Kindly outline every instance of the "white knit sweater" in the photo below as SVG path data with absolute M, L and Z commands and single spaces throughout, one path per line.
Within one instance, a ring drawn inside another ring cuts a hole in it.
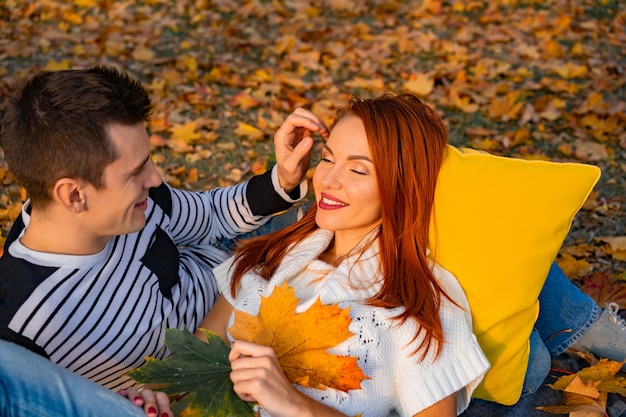
M 365 416 L 385 416 L 397 413 L 401 416 L 411 416 L 458 391 L 457 412 L 461 413 L 468 405 L 472 393 L 490 366 L 473 335 L 468 303 L 462 289 L 453 275 L 439 266 L 435 266 L 434 273 L 443 289 L 463 310 L 443 298 L 440 313 L 445 341 L 440 356 L 435 359 L 433 348 L 422 362 L 413 353 L 422 339 L 421 335 L 412 343 L 418 325 L 411 319 L 402 324 L 392 318 L 402 312 L 400 308 L 390 310 L 366 305 L 363 301 L 377 293 L 381 285 L 377 241 L 358 260 L 354 257 L 346 259 L 336 268 L 317 259 L 333 238 L 333 232 L 319 230 L 291 249 L 273 277 L 268 282 L 251 272 L 244 276 L 236 299 L 230 298 L 229 277 L 230 260 L 215 268 L 214 272 L 223 295 L 237 309 L 253 315 L 258 315 L 260 295 L 267 296 L 286 279 L 300 300 L 297 312 L 305 311 L 313 304 L 318 296 L 323 304 L 338 304 L 342 308 L 350 306 L 351 323 L 349 329 L 355 335 L 332 349 L 330 353 L 358 357 L 358 363 L 362 370 L 370 379 L 362 381 L 361 389 L 344 392 L 332 389 L 320 390 L 293 385 L 307 395 L 350 416 L 361 414 Z

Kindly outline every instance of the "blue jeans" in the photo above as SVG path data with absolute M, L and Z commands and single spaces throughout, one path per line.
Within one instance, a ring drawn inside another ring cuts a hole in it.
M 589 328 L 601 313 L 601 309 L 594 300 L 584 293 L 566 277 L 558 265 L 553 262 L 539 297 L 540 309 L 533 333 L 530 340 L 531 355 L 525 381 L 525 391 L 533 392 L 538 388 L 549 371 L 549 360 L 547 368 L 540 364 L 546 362 L 538 356 L 544 356 L 549 351 L 548 357 L 561 354 L 575 343 Z
M 555 262 L 549 272 L 547 279 L 539 296 L 540 308 L 539 316 L 535 326 L 545 344 L 552 355 L 557 355 L 562 353 L 574 344 L 591 326 L 601 314 L 601 309 L 596 302 L 584 293 L 569 280 Z
M 0 417 L 59 417 L 70 416 L 93 417 L 145 417 L 144 411 L 124 397 L 85 378 L 73 373 L 22 347 L 0 339 Z

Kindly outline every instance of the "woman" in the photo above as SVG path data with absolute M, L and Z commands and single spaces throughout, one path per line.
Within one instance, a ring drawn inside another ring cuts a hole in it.
M 356 335 L 333 349 L 337 355 L 358 356 L 358 364 L 368 378 L 361 382 L 361 389 L 344 392 L 332 389 L 318 390 L 293 385 L 285 378 L 273 349 L 241 341 L 234 342 L 230 357 L 235 392 L 244 400 L 257 402 L 265 414 L 273 416 L 342 415 L 384 416 L 393 410 L 404 416 L 455 416 L 467 407 L 471 394 L 490 365 L 473 336 L 467 301 L 457 281 L 449 272 L 429 262 L 426 251 L 429 224 L 437 175 L 448 139 L 446 129 L 436 112 L 411 95 L 386 95 L 372 100 L 352 100 L 341 112 L 324 148 L 313 178 L 316 202 L 302 220 L 283 230 L 248 241 L 236 251 L 235 259 L 214 270 L 224 293 L 200 327 L 209 329 L 227 338 L 227 328 L 234 308 L 256 316 L 261 295 L 267 296 L 286 280 L 301 301 L 297 310 L 305 310 L 319 296 L 323 304 L 339 304 L 340 308 L 350 307 L 351 331 Z

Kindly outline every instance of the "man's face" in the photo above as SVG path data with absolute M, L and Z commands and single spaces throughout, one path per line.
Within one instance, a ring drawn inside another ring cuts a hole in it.
M 94 238 L 102 238 L 107 241 L 114 236 L 136 232 L 144 226 L 146 220 L 145 213 L 149 188 L 155 187 L 161 184 L 162 180 L 150 158 L 150 145 L 146 130 L 142 122 L 133 126 L 128 126 L 117 124 L 110 125 L 107 129 L 108 136 L 118 151 L 118 159 L 106 167 L 103 174 L 103 188 L 95 189 L 91 184 L 85 188 L 86 196 L 86 218 L 85 227 L 93 234 Z

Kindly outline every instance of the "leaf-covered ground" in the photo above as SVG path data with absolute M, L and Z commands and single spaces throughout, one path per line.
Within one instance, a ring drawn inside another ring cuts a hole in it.
M 625 308 L 626 222 L 626 3 L 620 0 L 379 1 L 317 0 L 133 0 L 42 0 L 35 2 L 4 0 L 0 5 L 0 118 L 8 99 L 23 80 L 39 71 L 111 64 L 129 71 L 149 87 L 155 108 L 151 129 L 154 159 L 168 183 L 194 190 L 238 182 L 272 163 L 272 134 L 286 115 L 297 106 L 308 106 L 332 123 L 334 110 L 352 94 L 367 98 L 388 91 L 418 93 L 437 108 L 449 123 L 452 144 L 525 158 L 583 162 L 598 165 L 604 173 L 594 193 L 576 219 L 559 258 L 565 271 L 598 297 L 617 299 Z M 0 221 L 4 237 L 26 194 L 11 176 L 0 154 Z

